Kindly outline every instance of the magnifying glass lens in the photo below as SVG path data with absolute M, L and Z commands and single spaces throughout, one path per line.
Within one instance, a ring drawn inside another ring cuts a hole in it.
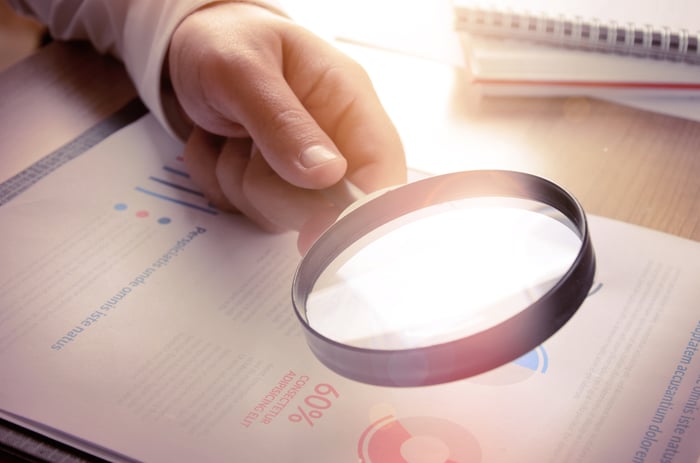
M 409 213 L 384 224 L 365 235 L 336 256 L 319 275 L 306 300 L 306 314 L 309 325 L 318 333 L 341 344 L 363 348 L 389 350 L 420 348 L 461 339 L 492 328 L 519 313 L 554 287 L 571 267 L 581 249 L 582 239 L 572 221 L 558 210 L 538 201 L 509 197 L 473 197 L 441 203 Z
M 406 387 L 443 383 L 474 376 L 514 360 L 540 345 L 571 319 L 586 298 L 595 274 L 596 262 L 584 210 L 573 196 L 553 182 L 530 174 L 510 171 L 487 170 L 450 173 L 420 180 L 386 192 L 347 212 L 316 241 L 297 267 L 292 289 L 292 302 L 310 349 L 322 363 L 343 376 L 369 384 Z

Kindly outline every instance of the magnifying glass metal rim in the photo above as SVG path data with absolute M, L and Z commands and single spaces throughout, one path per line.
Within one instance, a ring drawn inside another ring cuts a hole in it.
M 488 371 L 512 361 L 533 350 L 562 327 L 576 312 L 587 296 L 594 280 L 596 261 L 584 210 L 576 198 L 554 182 L 528 173 L 503 170 L 473 170 L 439 175 L 410 183 L 380 195 L 345 215 L 329 228 L 312 246 L 297 267 L 292 286 L 292 301 L 296 314 L 302 325 L 308 346 L 323 364 L 340 375 L 357 381 L 381 386 L 404 387 L 422 386 L 444 383 L 466 378 Z M 517 314 L 486 330 L 453 341 L 422 347 L 395 350 L 366 348 L 344 344 L 327 337 L 310 326 L 306 314 L 307 298 L 319 276 L 338 255 L 363 236 L 380 226 L 416 210 L 450 201 L 476 197 L 493 197 L 499 196 L 538 201 L 556 209 L 570 220 L 581 240 L 579 252 L 564 276 L 545 294 Z

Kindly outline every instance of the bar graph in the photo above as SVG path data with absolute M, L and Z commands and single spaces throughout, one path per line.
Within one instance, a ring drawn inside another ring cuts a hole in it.
M 216 215 L 220 212 L 210 204 L 203 193 L 193 184 L 188 173 L 181 169 L 167 165 L 163 165 L 160 175 L 151 175 L 146 178 L 144 183 L 135 186 L 135 191 L 157 199 L 212 215 Z

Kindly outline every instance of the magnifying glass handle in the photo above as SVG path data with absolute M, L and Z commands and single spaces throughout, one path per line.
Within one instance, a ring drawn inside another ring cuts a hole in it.
M 345 177 L 332 186 L 323 190 L 322 193 L 325 198 L 342 209 L 346 208 L 357 201 L 366 197 L 366 193 Z

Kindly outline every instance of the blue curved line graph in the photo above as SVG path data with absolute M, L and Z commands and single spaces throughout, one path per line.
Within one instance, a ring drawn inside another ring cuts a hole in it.
M 538 371 L 544 374 L 547 371 L 549 362 L 547 353 L 543 346 L 539 346 L 539 347 L 531 351 L 512 362 L 517 365 L 534 371 Z
M 548 362 L 549 362 L 547 353 L 543 346 L 539 346 L 538 349 L 540 351 L 542 358 L 542 365 L 541 370 L 540 368 L 541 373 L 546 373 L 546 372 L 548 368 Z
M 595 287 L 590 290 L 588 294 L 589 297 L 595 294 L 602 289 L 603 285 L 603 283 L 598 283 Z

